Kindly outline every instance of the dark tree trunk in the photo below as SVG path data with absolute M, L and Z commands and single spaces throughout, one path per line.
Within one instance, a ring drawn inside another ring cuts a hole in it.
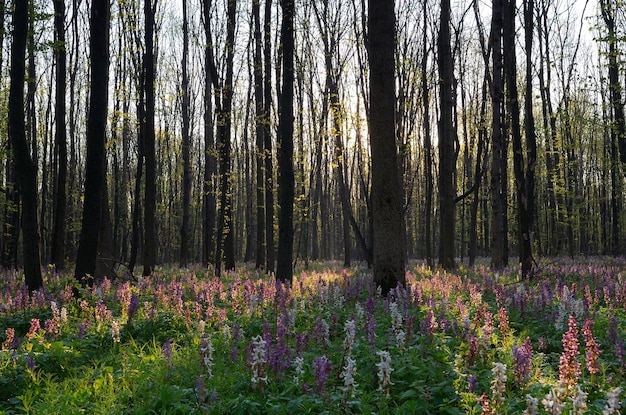
M 427 31 L 424 29 L 423 38 L 423 53 L 421 66 L 422 84 L 422 95 L 424 111 L 424 145 L 425 193 L 424 220 L 425 230 L 424 241 L 425 239 L 425 253 L 427 265 L 433 267 L 432 236 L 432 219 L 433 185 L 433 173 L 432 168 L 433 164 L 431 136 L 430 113 L 430 104 L 428 82 L 427 64 L 428 60 L 427 47 Z M 424 0 L 423 14 L 425 28 L 427 24 L 427 1 Z
M 211 0 L 203 0 L 204 25 L 206 41 L 204 60 L 206 69 L 204 105 L 204 162 L 203 187 L 202 254 L 202 260 L 205 265 L 214 261 L 215 255 L 215 234 L 216 207 L 215 192 L 213 182 L 217 168 L 215 154 L 215 141 L 213 125 L 213 87 L 217 81 L 217 77 L 213 54 L 213 47 L 211 27 Z
M 37 195 L 36 172 L 37 168 L 31 157 L 26 137 L 26 129 L 24 107 L 24 92 L 26 47 L 28 32 L 28 18 L 29 2 L 25 0 L 14 3 L 13 20 L 13 33 L 11 53 L 10 83 L 8 117 L 9 131 L 16 171 L 21 193 L 22 207 L 22 226 L 25 283 L 31 293 L 43 286 L 40 259 L 38 221 L 37 214 Z
M 187 14 L 187 0 L 183 0 L 182 10 L 183 16 L 183 44 L 182 71 L 182 146 L 183 175 L 182 182 L 182 223 L 180 233 L 181 237 L 180 256 L 180 267 L 186 267 L 189 259 L 189 243 L 190 209 L 191 177 L 190 147 L 191 145 L 190 128 L 190 108 L 189 85 L 187 69 L 189 42 Z
M 506 189 L 503 184 L 507 182 L 506 171 L 503 167 L 506 162 L 506 140 L 504 128 L 504 89 L 502 48 L 503 0 L 493 0 L 493 9 L 491 35 L 493 68 L 491 95 L 492 99 L 492 153 L 491 176 L 492 222 L 492 242 L 491 246 L 492 262 L 492 268 L 501 269 L 507 265 L 507 256 L 508 246 L 506 231 Z
M 438 43 L 438 56 L 440 87 L 439 153 L 439 171 L 440 231 L 439 258 L 439 265 L 445 269 L 454 269 L 455 265 L 455 202 L 456 191 L 454 175 L 456 160 L 455 149 L 456 135 L 453 112 L 454 106 L 454 65 L 451 47 L 450 22 L 450 0 L 443 0 L 441 4 L 440 27 Z
M 65 37 L 65 7 L 64 0 L 54 0 L 55 16 L 54 20 L 56 48 L 54 52 L 56 64 L 56 80 L 55 125 L 55 146 L 58 170 L 56 174 L 56 196 L 54 202 L 54 218 L 51 253 L 51 263 L 55 265 L 57 270 L 63 270 L 65 266 L 65 241 L 66 207 L 67 201 L 66 192 L 67 166 L 66 111 L 66 60 Z
M 274 272 L 275 268 L 274 215 L 274 189 L 271 128 L 270 117 L 272 101 L 271 88 L 271 62 L 272 58 L 271 49 L 271 10 L 272 0 L 266 0 L 264 12 L 264 119 L 263 117 L 265 130 L 264 134 L 265 166 L 265 211 L 266 217 L 265 221 L 266 231 L 266 268 L 268 272 Z
M 83 286 L 91 286 L 95 275 L 101 222 L 103 188 L 106 184 L 105 177 L 105 146 L 107 119 L 108 90 L 109 48 L 109 0 L 93 0 L 91 7 L 90 38 L 91 85 L 90 102 L 87 124 L 87 148 L 84 201 L 80 239 L 77 256 L 75 276 Z
M 265 171 L 264 158 L 265 152 L 264 148 L 265 144 L 264 111 L 263 80 L 262 43 L 260 19 L 260 0 L 253 0 L 252 7 L 253 20 L 254 54 L 253 72 L 254 76 L 255 114 L 255 120 L 256 148 L 255 152 L 256 166 L 256 243 L 255 268 L 260 269 L 264 268 L 266 264 L 266 255 L 265 200 Z
M 226 50 L 226 72 L 223 85 L 221 87 L 221 103 L 218 112 L 218 144 L 220 187 L 220 209 L 218 219 L 217 239 L 215 261 L 217 276 L 221 271 L 222 258 L 225 270 L 233 270 L 235 266 L 235 256 L 232 199 L 231 144 L 232 109 L 233 91 L 233 74 L 234 44 L 236 17 L 236 0 L 228 0 Z
M 616 12 L 613 8 L 613 2 L 606 0 L 600 0 L 602 16 L 608 31 L 607 41 L 609 48 L 608 58 L 609 60 L 608 67 L 610 99 L 610 103 L 613 110 L 613 127 L 611 132 L 618 144 L 621 162 L 626 168 L 626 123 L 624 113 L 624 105 L 622 99 L 622 90 L 619 78 L 619 71 L 620 71 L 618 59 L 619 55 L 617 42 L 619 41 L 616 34 L 616 29 L 615 16 Z
M 294 84 L 294 0 L 280 0 L 283 12 L 281 30 L 282 62 L 282 86 L 279 101 L 279 121 L 277 159 L 278 157 L 278 175 L 279 233 L 276 276 L 277 280 L 285 282 L 291 282 L 293 277 L 293 239 L 294 235 L 293 222 L 293 207 L 295 188 L 293 158 L 293 125 L 294 121 L 293 112 Z
M 155 105 L 155 67 L 154 46 L 155 12 L 154 0 L 144 0 L 145 38 L 145 52 L 143 69 L 144 73 L 145 111 L 141 121 L 145 123 L 144 132 L 145 179 L 144 214 L 144 245 L 143 276 L 150 276 L 157 260 L 156 221 L 156 164 L 155 141 L 155 119 L 154 115 Z
M 369 0 L 369 29 L 370 93 L 370 114 L 369 112 L 372 180 L 372 210 L 374 239 L 373 252 L 373 265 L 374 280 L 385 295 L 397 285 L 405 285 L 405 255 L 402 236 L 402 200 L 395 135 L 394 109 L 395 97 L 394 74 L 395 27 L 394 0 Z

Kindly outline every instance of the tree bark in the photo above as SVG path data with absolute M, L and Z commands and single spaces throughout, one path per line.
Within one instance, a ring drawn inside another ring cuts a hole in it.
M 454 269 L 455 265 L 455 204 L 456 188 L 454 178 L 456 160 L 455 149 L 456 135 L 453 112 L 454 106 L 454 65 L 451 47 L 450 22 L 451 9 L 449 0 L 443 0 L 441 4 L 440 27 L 438 43 L 438 56 L 440 88 L 439 152 L 439 171 L 440 233 L 439 256 L 439 265 L 444 269 Z
M 256 244 L 255 269 L 263 269 L 266 265 L 266 241 L 265 212 L 266 208 L 265 193 L 265 167 L 264 163 L 265 149 L 265 144 L 263 78 L 262 43 L 260 19 L 260 0 L 253 0 L 252 4 L 253 26 L 254 52 L 253 74 L 254 78 L 255 112 L 255 130 L 256 138 L 255 142 L 256 178 Z
M 204 161 L 202 215 L 202 260 L 205 265 L 214 262 L 215 254 L 215 231 L 216 209 L 215 191 L 213 183 L 217 168 L 215 153 L 215 144 L 213 116 L 213 87 L 217 81 L 217 77 L 213 55 L 213 44 L 211 26 L 211 0 L 203 0 L 204 26 L 206 42 L 204 53 L 205 68 L 204 113 Z
M 81 231 L 76 263 L 75 276 L 83 286 L 91 286 L 95 275 L 101 222 L 103 188 L 106 184 L 105 177 L 105 148 L 107 117 L 108 93 L 109 43 L 109 21 L 110 11 L 109 0 L 93 0 L 91 7 L 90 38 L 91 85 L 90 102 L 87 124 L 87 150 L 84 200 Z
M 51 253 L 51 263 L 55 265 L 57 270 L 63 270 L 65 266 L 65 232 L 67 196 L 66 196 L 67 162 L 66 113 L 66 60 L 65 37 L 65 7 L 64 0 L 54 0 L 55 15 L 54 20 L 55 39 L 56 47 L 54 52 L 56 64 L 56 77 L 55 81 L 56 87 L 55 118 L 55 146 L 57 159 L 56 190 L 54 204 L 54 220 Z
M 266 230 L 265 234 L 266 238 L 266 270 L 271 273 L 275 271 L 275 266 L 274 219 L 274 180 L 272 151 L 271 124 L 270 120 L 272 100 L 271 89 L 271 61 L 272 57 L 271 50 L 271 10 L 272 0 L 266 0 L 264 12 L 264 118 L 264 122 L 265 178 L 265 211 L 266 217 L 265 222 Z
M 506 140 L 504 128 L 504 89 L 502 48 L 503 0 L 493 0 L 492 14 L 491 42 L 493 69 L 491 94 L 492 100 L 492 150 L 491 183 L 492 221 L 492 242 L 491 246 L 492 264 L 493 269 L 502 269 L 508 264 L 508 246 L 506 231 L 506 188 L 503 184 L 507 182 L 506 171 L 503 167 L 506 162 Z
M 144 0 L 145 38 L 145 51 L 143 68 L 144 74 L 145 112 L 142 121 L 145 125 L 144 130 L 145 181 L 144 212 L 144 243 L 143 276 L 150 276 L 157 260 L 156 221 L 156 164 L 155 141 L 155 71 L 154 42 L 155 18 L 155 0 Z
M 293 129 L 294 67 L 294 0 L 280 0 L 283 13 L 281 29 L 282 63 L 282 87 L 279 100 L 278 161 L 278 173 L 279 233 L 276 276 L 277 280 L 285 282 L 291 282 L 293 277 L 293 206 L 295 190 L 293 159 Z
M 182 155 L 183 167 L 182 190 L 182 222 L 180 232 L 181 237 L 180 256 L 179 262 L 181 267 L 186 267 L 189 259 L 189 238 L 190 216 L 191 173 L 190 150 L 191 145 L 190 128 L 190 108 L 189 85 L 187 66 L 189 42 L 187 11 L 187 0 L 182 0 L 183 26 L 183 55 L 181 64 L 182 70 L 182 80 L 181 84 L 182 96 Z
M 37 212 L 37 195 L 36 172 L 37 168 L 31 157 L 26 137 L 26 129 L 24 107 L 24 92 L 26 47 L 28 32 L 28 18 L 29 2 L 25 0 L 14 3 L 11 57 L 9 103 L 8 115 L 9 131 L 17 176 L 20 188 L 23 212 L 22 218 L 23 247 L 25 283 L 30 292 L 37 290 L 43 286 L 41 270 L 39 244 L 39 234 Z
M 395 17 L 394 10 L 395 0 L 369 0 L 369 21 L 370 103 L 369 113 L 372 180 L 372 210 L 374 239 L 373 252 L 373 272 L 376 285 L 380 286 L 384 295 L 397 286 L 405 284 L 405 255 L 402 236 L 402 201 L 400 179 L 398 175 L 398 167 L 394 117 L 395 107 L 394 65 L 395 35 Z

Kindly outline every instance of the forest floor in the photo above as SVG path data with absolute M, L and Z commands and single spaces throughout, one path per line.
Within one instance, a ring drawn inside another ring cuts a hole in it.
M 315 263 L 295 275 L 291 287 L 276 283 L 272 278 L 244 266 L 217 279 L 205 268 L 158 268 L 149 279 L 105 281 L 73 298 L 71 276 L 47 271 L 44 290 L 27 295 L 20 272 L 4 271 L 0 277 L 0 414 L 148 413 L 177 414 L 289 414 L 310 413 L 479 414 L 619 414 L 626 405 L 626 258 L 595 257 L 541 261 L 539 274 L 532 281 L 518 281 L 516 268 L 494 273 L 486 265 L 469 269 L 461 264 L 455 273 L 429 270 L 420 263 L 412 263 L 407 272 L 407 286 L 382 297 L 372 282 L 371 272 L 360 265 L 345 269 L 336 263 Z

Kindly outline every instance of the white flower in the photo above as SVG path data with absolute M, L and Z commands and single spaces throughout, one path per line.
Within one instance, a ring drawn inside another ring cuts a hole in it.
M 113 342 L 118 343 L 120 342 L 120 325 L 118 321 L 114 320 L 111 325 L 111 330 L 113 341 Z
M 562 413 L 564 406 L 556 392 L 552 390 L 542 399 L 542 403 L 544 408 L 549 414 L 554 415 L 559 415 Z
M 380 362 L 376 364 L 378 370 L 379 386 L 378 391 L 385 392 L 388 397 L 389 395 L 389 388 L 393 383 L 390 378 L 391 374 L 394 370 L 391 366 L 391 358 L 389 352 L 384 350 L 382 351 L 377 351 L 377 354 L 380 358 Z
M 603 415 L 616 415 L 620 414 L 620 410 L 621 406 L 619 398 L 622 391 L 622 387 L 617 387 L 609 391 L 607 395 L 607 404 L 603 410 Z
M 350 357 L 346 357 L 346 363 L 340 375 L 340 377 L 344 379 L 344 386 L 346 387 L 346 391 L 351 393 L 351 396 L 354 397 L 356 387 L 358 387 L 358 382 L 357 384 L 354 378 L 356 374 L 356 361 Z
M 527 407 L 522 414 L 523 415 L 538 415 L 538 403 L 539 403 L 538 399 L 533 397 L 530 395 L 526 395 L 526 403 Z
M 579 385 L 576 385 L 576 389 L 572 397 L 570 397 L 573 404 L 571 415 L 581 415 L 586 412 L 588 408 L 586 403 L 587 393 L 583 392 Z
M 348 356 L 351 354 L 352 347 L 353 347 L 356 335 L 356 324 L 354 320 L 347 320 L 344 327 L 346 337 L 345 337 L 344 341 L 344 350 Z
M 358 321 L 363 321 L 365 313 L 363 308 L 360 303 L 356 303 L 355 305 L 355 309 L 356 317 Z
M 61 308 L 60 315 L 60 320 L 63 324 L 67 323 L 68 318 L 67 315 L 67 310 L 65 306 Z
M 303 365 L 305 360 L 301 357 L 295 357 L 292 363 L 293 366 L 295 371 L 294 380 L 295 385 L 299 385 L 300 381 L 300 377 L 304 374 Z
M 204 366 L 206 367 L 209 379 L 213 377 L 212 370 L 213 362 L 213 358 L 214 348 L 211 340 L 208 334 L 204 334 L 202 337 L 200 347 L 200 352 Z
M 506 365 L 497 362 L 493 364 L 492 373 L 494 377 L 491 383 L 491 389 L 494 400 L 502 400 L 503 394 L 506 389 L 506 383 L 507 379 L 506 372 Z
M 266 362 L 266 341 L 259 334 L 252 339 L 253 346 L 252 349 L 252 365 L 253 375 L 251 380 L 255 388 L 260 382 L 267 383 L 267 376 L 263 376 L 263 366 Z

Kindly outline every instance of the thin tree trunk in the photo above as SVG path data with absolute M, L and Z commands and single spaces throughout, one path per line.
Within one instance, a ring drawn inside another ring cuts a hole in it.
M 187 69 L 189 42 L 187 11 L 187 0 L 182 0 L 183 26 L 183 44 L 182 71 L 182 150 L 183 168 L 182 191 L 182 223 L 180 233 L 181 237 L 180 258 L 179 262 L 181 267 L 186 267 L 189 259 L 189 244 L 190 208 L 191 178 L 191 173 L 190 150 L 191 145 L 190 128 L 190 108 L 189 85 Z
M 264 119 L 263 117 L 265 130 L 264 134 L 265 166 L 265 211 L 266 217 L 265 221 L 266 231 L 266 270 L 271 273 L 275 271 L 274 216 L 274 180 L 272 150 L 271 123 L 270 120 L 272 101 L 271 86 L 271 11 L 272 0 L 266 0 L 264 12 Z
M 55 51 L 56 71 L 55 134 L 55 144 L 57 159 L 56 187 L 54 206 L 54 220 L 51 253 L 51 263 L 55 265 L 57 270 L 63 270 L 65 266 L 65 237 L 66 209 L 67 199 L 66 195 L 67 163 L 66 113 L 66 61 L 65 38 L 65 7 L 64 0 L 54 0 L 55 17 L 54 19 L 56 47 Z
M 254 59 L 253 68 L 255 103 L 255 121 L 256 147 L 255 151 L 256 165 L 256 244 L 255 269 L 263 269 L 266 265 L 266 242 L 265 211 L 266 207 L 265 198 L 265 168 L 264 164 L 265 146 L 264 110 L 263 81 L 262 44 L 260 20 L 260 0 L 253 0 L 252 5 L 253 25 L 254 47 Z
M 105 146 L 107 119 L 108 90 L 109 48 L 109 28 L 110 4 L 108 0 L 93 0 L 91 7 L 90 34 L 91 87 L 89 112 L 87 122 L 87 151 L 85 181 L 85 190 L 81 231 L 76 264 L 75 276 L 83 286 L 91 286 L 95 275 L 101 222 L 103 188 L 106 184 L 105 173 Z
M 13 15 L 13 31 L 11 53 L 10 83 L 8 116 L 9 134 L 12 146 L 16 172 L 20 187 L 23 211 L 22 222 L 25 284 L 31 292 L 40 289 L 43 284 L 40 260 L 37 209 L 36 165 L 31 157 L 26 137 L 26 129 L 24 109 L 24 93 L 26 46 L 28 34 L 28 18 L 29 2 L 25 0 L 14 3 Z
M 155 106 L 155 71 L 154 42 L 155 18 L 155 0 L 144 0 L 145 38 L 144 72 L 145 110 L 142 120 L 145 124 L 144 131 L 145 181 L 144 220 L 144 245 L 143 276 L 150 276 L 157 260 L 156 221 L 156 165 L 155 142 L 155 120 L 154 116 Z

